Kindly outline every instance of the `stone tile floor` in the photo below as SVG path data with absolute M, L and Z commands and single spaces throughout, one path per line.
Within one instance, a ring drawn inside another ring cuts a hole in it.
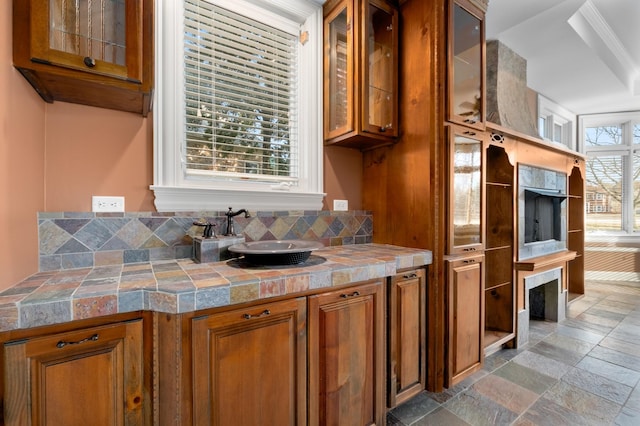
M 412 425 L 538 425 L 549 426 L 572 425 L 640 425 L 640 283 L 634 282 L 589 281 L 586 285 L 585 296 L 569 304 L 566 320 L 559 323 L 531 321 L 530 340 L 525 347 L 514 349 L 503 349 L 487 358 L 483 369 L 459 384 L 440 393 L 425 392 L 391 411 L 387 419 L 389 425 L 407 426 Z

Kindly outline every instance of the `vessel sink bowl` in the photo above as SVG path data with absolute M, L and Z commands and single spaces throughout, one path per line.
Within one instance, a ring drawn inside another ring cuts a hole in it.
M 246 242 L 232 245 L 227 249 L 231 252 L 243 255 L 247 262 L 258 265 L 291 265 L 303 263 L 308 259 L 312 251 L 325 247 L 317 241 L 301 240 L 268 240 L 262 241 Z

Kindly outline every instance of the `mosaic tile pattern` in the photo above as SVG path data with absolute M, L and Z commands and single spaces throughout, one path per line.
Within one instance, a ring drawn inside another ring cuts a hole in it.
M 50 271 L 175 259 L 192 258 L 192 237 L 202 235 L 202 227 L 193 225 L 194 221 L 206 220 L 215 225 L 213 230 L 220 235 L 226 232 L 226 217 L 223 212 L 189 212 L 161 213 L 145 212 L 123 213 L 85 213 L 65 212 L 57 213 L 41 212 L 38 216 L 39 242 L 39 271 Z M 247 241 L 282 239 L 306 239 L 317 240 L 328 246 L 371 243 L 373 228 L 372 213 L 367 211 L 336 212 L 330 211 L 282 211 L 278 212 L 251 212 L 251 218 L 234 217 L 235 233 L 243 235 Z
M 432 256 L 431 251 L 376 244 L 353 244 L 317 249 L 304 264 L 285 266 L 251 266 L 242 258 L 210 263 L 197 263 L 190 259 L 175 259 L 71 269 L 41 272 L 0 293 L 0 331 L 41 326 L 132 311 L 145 310 L 170 313 L 180 313 L 285 295 L 301 293 L 354 282 L 383 278 L 394 275 L 398 270 L 431 264 Z
M 455 386 L 440 393 L 424 392 L 389 412 L 386 424 L 398 426 L 437 425 L 512 425 L 517 426 L 640 425 L 640 285 L 636 282 L 587 281 L 585 296 L 568 305 L 567 318 L 559 323 L 532 321 L 529 343 L 517 349 L 504 349 L 487 358 L 483 369 Z

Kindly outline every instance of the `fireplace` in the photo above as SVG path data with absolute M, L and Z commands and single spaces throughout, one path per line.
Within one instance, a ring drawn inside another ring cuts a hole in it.
M 566 195 L 567 175 L 564 173 L 532 166 L 520 164 L 518 169 L 519 195 L 518 211 L 519 217 L 519 245 L 518 258 L 521 260 L 558 252 L 566 249 Z
M 563 272 L 561 267 L 540 273 L 528 276 L 524 278 L 525 309 L 518 313 L 518 323 L 517 346 L 521 347 L 529 341 L 529 326 L 530 320 L 542 320 L 558 322 L 566 319 L 566 292 L 562 292 L 562 286 Z

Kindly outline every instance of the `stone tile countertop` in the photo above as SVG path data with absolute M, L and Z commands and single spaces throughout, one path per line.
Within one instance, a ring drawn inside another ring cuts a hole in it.
M 252 266 L 239 259 L 210 263 L 197 263 L 190 259 L 184 259 L 115 265 L 37 273 L 11 288 L 0 293 L 0 331 L 28 328 L 141 310 L 169 313 L 183 313 L 320 289 L 395 275 L 398 270 L 432 264 L 432 253 L 427 250 L 377 244 L 358 244 L 322 248 L 313 252 L 306 264 L 287 266 Z

